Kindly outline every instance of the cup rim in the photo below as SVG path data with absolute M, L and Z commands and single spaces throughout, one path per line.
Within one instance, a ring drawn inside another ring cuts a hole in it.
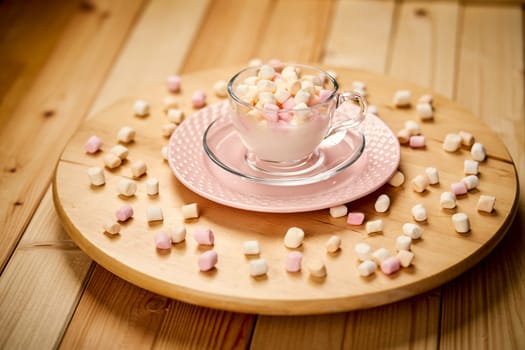
M 320 67 L 311 65 L 287 62 L 283 62 L 283 67 L 290 66 L 295 66 L 314 70 L 324 74 L 333 84 L 334 88 L 330 96 L 321 102 L 306 108 L 290 109 L 280 108 L 277 112 L 287 112 L 300 111 L 311 110 L 332 100 L 337 94 L 339 89 L 339 85 L 334 77 L 326 71 Z M 242 74 L 250 70 L 256 71 L 263 66 L 272 64 L 267 64 L 262 64 L 260 65 L 247 67 L 241 70 L 232 76 L 228 82 L 227 87 L 228 95 L 235 101 L 240 104 L 253 109 L 263 112 L 264 108 L 259 107 L 252 104 L 242 99 L 234 93 L 233 88 L 233 84 L 236 79 Z

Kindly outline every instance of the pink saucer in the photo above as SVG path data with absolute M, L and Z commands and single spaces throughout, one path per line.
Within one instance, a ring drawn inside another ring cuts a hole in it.
M 374 115 L 369 114 L 361 126 L 366 138 L 366 144 L 363 154 L 352 165 L 326 180 L 306 185 L 292 186 L 274 186 L 256 182 L 242 176 L 236 175 L 221 168 L 210 159 L 203 150 L 203 134 L 210 124 L 219 117 L 226 117 L 230 110 L 227 101 L 203 108 L 185 121 L 177 128 L 170 138 L 168 157 L 169 164 L 176 177 L 189 189 L 210 200 L 232 207 L 254 211 L 284 213 L 312 211 L 346 203 L 360 198 L 376 190 L 389 180 L 398 167 L 400 158 L 400 148 L 396 137 L 384 122 Z M 229 134 L 229 142 L 236 142 Z M 239 147 L 243 147 L 239 138 Z M 243 161 L 241 155 L 238 162 Z

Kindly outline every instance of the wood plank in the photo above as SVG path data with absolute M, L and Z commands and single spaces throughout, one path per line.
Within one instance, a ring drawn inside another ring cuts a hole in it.
M 0 247 L 0 271 L 6 263 L 50 181 L 56 161 L 69 136 L 76 129 L 107 71 L 141 4 L 141 1 L 126 2 L 94 3 L 87 12 L 83 7 L 78 8 L 45 65 L 23 99 L 6 122 L 0 125 L 0 178 L 0 219 L 3 224 L 0 230 L 3 243 Z
M 525 257 L 523 253 L 525 246 L 524 238 L 525 196 L 524 178 L 525 118 L 523 98 L 523 12 L 521 6 L 495 6 L 467 5 L 464 10 L 458 71 L 457 100 L 476 112 L 503 140 L 515 160 L 521 182 L 520 205 L 516 219 L 501 243 L 481 264 L 443 288 L 443 306 L 441 340 L 441 347 L 445 349 L 466 347 L 483 349 L 492 348 L 525 348 L 524 322 L 521 310 L 525 309 Z
M 34 216 L 10 261 L 0 279 L 0 347 L 4 349 L 45 349 L 56 347 L 64 331 L 70 316 L 82 293 L 84 285 L 84 277 L 91 267 L 91 259 L 81 251 L 64 231 L 54 209 L 50 206 L 40 206 Z M 51 201 L 51 190 L 44 195 L 47 200 Z

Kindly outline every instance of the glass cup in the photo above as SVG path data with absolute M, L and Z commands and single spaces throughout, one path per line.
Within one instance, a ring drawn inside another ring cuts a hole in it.
M 334 77 L 320 68 L 299 64 L 289 64 L 279 68 L 267 65 L 247 68 L 234 75 L 227 84 L 231 111 L 230 116 L 233 126 L 247 150 L 246 160 L 252 167 L 262 170 L 279 172 L 306 166 L 314 159 L 323 140 L 335 134 L 356 128 L 366 116 L 367 104 L 365 97 L 353 91 L 339 92 L 339 86 Z M 349 100 L 358 104 L 360 108 L 338 108 Z M 344 112 L 350 110 L 354 113 Z

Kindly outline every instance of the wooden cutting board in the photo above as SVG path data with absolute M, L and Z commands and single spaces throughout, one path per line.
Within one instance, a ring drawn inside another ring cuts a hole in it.
M 282 214 L 254 212 L 228 207 L 208 200 L 188 190 L 176 179 L 159 151 L 169 140 L 161 135 L 161 126 L 167 122 L 163 109 L 163 99 L 170 95 L 161 81 L 158 86 L 148 88 L 139 96 L 124 97 L 96 115 L 81 126 L 65 148 L 56 169 L 53 190 L 55 206 L 66 230 L 81 249 L 101 265 L 127 281 L 154 292 L 194 304 L 233 311 L 266 314 L 308 314 L 334 312 L 377 306 L 403 299 L 439 286 L 473 266 L 491 251 L 505 234 L 515 215 L 518 197 L 517 176 L 513 162 L 502 142 L 479 118 L 446 98 L 434 94 L 435 117 L 432 122 L 419 122 L 428 144 L 425 149 L 412 149 L 402 145 L 400 168 L 408 180 L 398 189 L 386 184 L 377 191 L 348 205 L 350 211 L 364 211 L 367 220 L 384 219 L 384 232 L 367 236 L 364 226 L 349 226 L 344 218 L 332 218 L 327 209 L 303 213 Z M 410 208 L 420 202 L 426 207 L 429 218 L 423 225 L 424 235 L 411 245 L 415 256 L 413 265 L 389 276 L 379 271 L 367 279 L 358 275 L 354 245 L 359 242 L 369 243 L 374 249 L 382 247 L 395 251 L 395 238 L 402 234 L 402 224 L 413 221 Z M 330 68 L 337 72 L 339 84 L 348 89 L 354 79 L 367 83 L 369 103 L 378 106 L 380 117 L 397 133 L 408 119 L 419 121 L 415 108 L 395 108 L 391 100 L 396 89 L 411 89 L 414 103 L 420 95 L 432 92 L 405 82 L 379 75 L 351 69 Z M 450 189 L 450 184 L 463 179 L 463 161 L 471 157 L 467 147 L 450 154 L 441 148 L 446 133 L 469 131 L 487 148 L 488 159 L 480 164 L 480 186 L 459 199 L 455 210 L 442 210 L 439 204 L 440 193 Z M 115 144 L 117 131 L 126 124 L 138 130 L 135 142 L 129 146 L 129 160 L 116 170 L 105 170 L 106 184 L 101 187 L 91 187 L 86 168 L 103 165 L 102 157 Z M 175 96 L 188 119 L 195 111 L 191 106 L 191 94 L 197 89 L 207 91 L 209 104 L 222 100 L 213 95 L 212 86 L 219 79 L 228 80 L 239 67 L 194 73 L 183 77 L 183 90 Z M 188 233 L 186 241 L 173 247 L 163 255 L 156 250 L 153 236 L 162 228 L 182 223 L 181 205 L 196 202 L 201 207 L 201 217 L 185 222 Z M 290 226 L 302 227 L 307 235 L 301 250 L 304 256 L 302 273 L 286 273 L 284 264 L 288 249 L 283 246 L 283 237 Z M 197 227 L 209 227 L 215 232 L 215 247 L 220 260 L 215 270 L 199 272 L 197 257 L 208 248 L 198 247 L 191 234 Z M 120 177 L 130 177 L 130 162 L 141 159 L 147 163 L 148 174 L 139 179 L 137 195 L 129 199 L 120 198 L 115 187 Z M 243 254 L 243 241 L 259 239 L 262 257 L 267 260 L 270 270 L 264 278 L 252 278 L 249 274 L 249 258 Z M 121 234 L 115 237 L 104 234 L 102 226 L 125 203 L 132 205 L 135 213 L 133 219 L 123 224 Z M 440 182 L 421 194 L 413 191 L 409 181 L 430 166 L 439 169 Z M 465 212 L 470 216 L 471 230 L 468 234 L 456 234 L 450 216 L 456 212 Z M 328 274 L 324 280 L 311 279 L 305 265 L 319 258 L 325 261 Z M 489 214 L 476 211 L 476 203 L 483 193 L 497 196 L 495 210 Z M 93 155 L 85 154 L 83 145 L 91 135 L 97 135 L 105 141 L 102 152 Z M 133 101 L 140 98 L 151 103 L 151 114 L 144 118 L 134 117 L 132 110 Z M 390 194 L 392 204 L 388 213 L 376 213 L 374 203 L 380 193 Z M 164 213 L 164 222 L 149 225 L 146 219 L 146 208 L 160 206 Z M 337 254 L 327 254 L 323 245 L 332 234 L 342 237 L 342 248 Z M 160 180 L 160 194 L 152 197 L 146 194 L 145 181 L 152 176 Z

